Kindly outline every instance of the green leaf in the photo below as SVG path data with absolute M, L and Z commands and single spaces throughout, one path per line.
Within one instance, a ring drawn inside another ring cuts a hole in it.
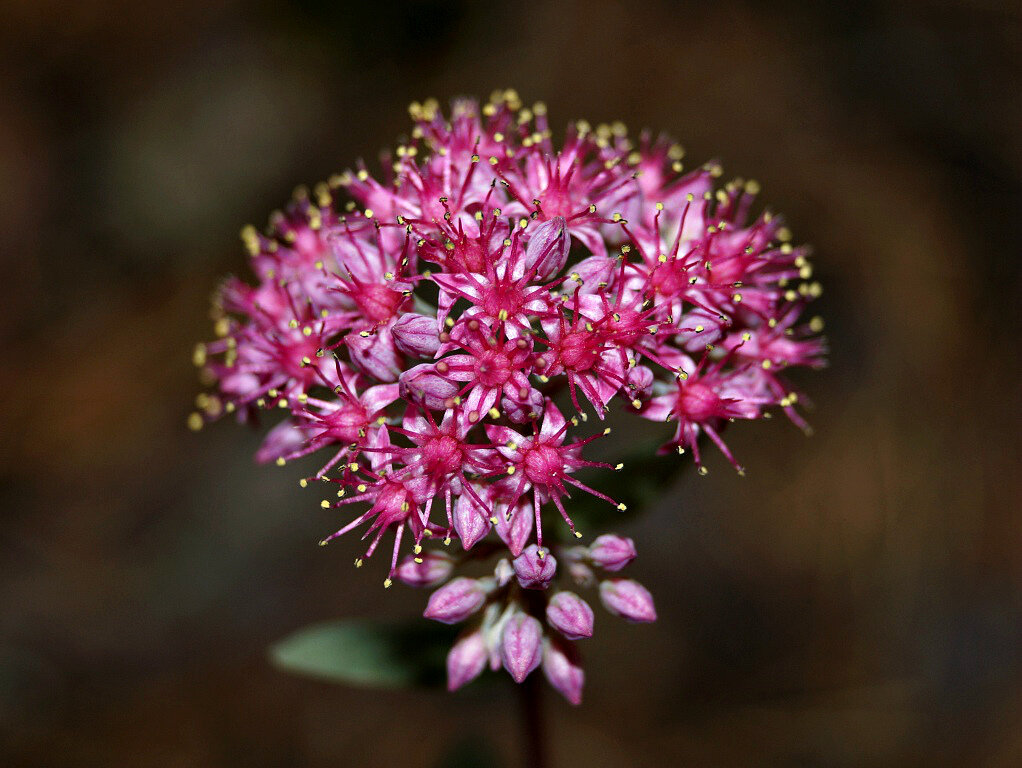
M 389 688 L 437 685 L 444 681 L 446 653 L 455 639 L 453 628 L 422 622 L 411 624 L 389 624 L 375 621 L 354 619 L 317 624 L 304 628 L 270 647 L 270 657 L 275 666 L 283 670 L 322 680 L 360 687 Z

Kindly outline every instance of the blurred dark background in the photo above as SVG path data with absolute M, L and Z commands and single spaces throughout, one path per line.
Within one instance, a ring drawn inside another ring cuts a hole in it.
M 382 573 L 352 571 L 353 544 L 314 546 L 335 521 L 295 485 L 302 470 L 253 467 L 257 434 L 224 422 L 194 435 L 184 425 L 199 385 L 189 359 L 194 342 L 209 337 L 208 298 L 221 274 L 246 269 L 237 231 L 285 202 L 295 184 L 316 182 L 408 132 L 407 102 L 517 87 L 525 101 L 546 100 L 556 127 L 580 117 L 668 131 L 685 145 L 691 165 L 719 157 L 730 174 L 759 179 L 773 208 L 784 212 L 798 240 L 814 244 L 833 356 L 830 369 L 798 378 L 814 400 L 812 440 L 781 419 L 737 426 L 727 436 L 750 473 L 741 480 L 715 455 L 707 478 L 683 471 L 658 506 L 625 527 L 642 554 L 632 569 L 656 594 L 661 620 L 653 627 L 628 627 L 603 616 L 586 647 L 589 681 L 582 709 L 549 697 L 550 734 L 557 765 L 1005 766 L 1022 764 L 1022 723 L 1017 342 L 1022 159 L 1022 8 L 995 0 L 896 0 L 860 3 L 714 2 L 395 3 L 79 0 L 8 0 L 0 6 L 0 225 L 3 229 L 0 400 L 0 763 L 15 766 L 346 766 L 518 764 L 517 710 L 508 685 L 479 685 L 459 694 L 356 691 L 288 676 L 268 666 L 265 646 L 306 623 L 340 616 L 417 614 L 425 595 L 407 589 L 381 590 Z

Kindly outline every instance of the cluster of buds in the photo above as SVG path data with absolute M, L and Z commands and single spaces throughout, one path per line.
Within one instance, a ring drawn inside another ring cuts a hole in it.
M 712 164 L 685 173 L 679 146 L 644 135 L 634 142 L 621 124 L 594 127 L 578 121 L 556 150 L 542 103 L 524 109 L 516 93 L 505 90 L 485 104 L 459 99 L 446 117 L 434 101 L 412 105 L 412 137 L 384 159 L 384 174 L 376 179 L 363 164 L 297 196 L 263 231 L 242 230 L 257 283 L 228 279 L 214 301 L 216 341 L 198 346 L 194 359 L 215 391 L 200 395 L 191 427 L 230 412 L 249 422 L 266 410 L 280 411 L 285 418 L 268 433 L 257 458 L 282 464 L 324 450 L 326 461 L 300 484 L 330 488 L 324 509 L 358 508 L 325 542 L 358 528 L 369 541 L 361 564 L 391 532 L 393 545 L 385 586 L 395 579 L 430 584 L 454 563 L 434 543 L 458 540 L 466 552 L 485 540 L 508 549 L 513 559 L 450 604 L 486 606 L 478 633 L 456 645 L 451 684 L 468 680 L 477 660 L 462 662 L 473 648 L 501 661 L 518 680 L 544 655 L 547 675 L 565 693 L 577 668 L 568 638 L 574 631 L 549 615 L 592 614 L 582 599 L 556 592 L 543 616 L 559 635 L 547 634 L 516 593 L 548 584 L 558 558 L 573 579 L 587 582 L 609 540 L 588 549 L 555 549 L 559 532 L 544 531 L 544 511 L 579 539 L 566 502 L 575 489 L 622 509 L 625 505 L 576 478 L 580 468 L 622 468 L 582 458 L 583 447 L 602 433 L 578 440 L 568 434 L 592 413 L 601 420 L 614 404 L 641 417 L 675 425 L 661 451 L 690 452 L 702 475 L 704 435 L 740 473 L 742 469 L 720 434 L 729 421 L 767 417 L 774 406 L 808 430 L 796 407 L 800 397 L 782 377 L 789 366 L 823 366 L 826 352 L 819 319 L 803 320 L 805 305 L 820 293 L 805 248 L 793 246 L 781 220 L 766 210 L 753 216 L 756 183 L 738 180 L 719 186 L 720 167 Z M 601 584 L 601 600 L 613 611 L 637 621 L 654 617 L 647 592 L 633 583 L 610 580 Z M 436 613 L 466 582 L 454 579 L 431 599 L 427 615 Z M 399 563 L 405 537 L 411 537 L 412 559 Z
M 575 641 L 593 636 L 594 612 L 588 603 L 575 592 L 563 589 L 550 590 L 559 572 L 577 588 L 598 587 L 600 601 L 609 612 L 631 622 L 644 623 L 657 619 L 651 594 L 640 583 L 629 579 L 597 577 L 596 571 L 617 572 L 637 556 L 633 540 L 608 533 L 597 538 L 590 547 L 578 546 L 545 548 L 531 543 L 515 558 L 500 557 L 492 574 L 481 578 L 457 577 L 447 581 L 455 571 L 455 560 L 444 551 L 434 551 L 421 558 L 407 557 L 397 569 L 397 578 L 413 586 L 432 586 L 448 581 L 431 595 L 423 616 L 449 625 L 473 620 L 453 646 L 447 657 L 448 689 L 452 691 L 476 678 L 488 664 L 494 671 L 503 666 L 518 684 L 540 666 L 549 683 L 573 704 L 581 703 L 584 674 Z

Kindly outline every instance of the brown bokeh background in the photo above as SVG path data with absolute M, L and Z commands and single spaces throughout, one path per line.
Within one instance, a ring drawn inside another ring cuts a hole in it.
M 171 5 L 103 0 L 8 0 L 1 9 L 0 178 L 3 184 L 0 403 L 0 763 L 15 766 L 265 766 L 516 765 L 518 715 L 509 685 L 481 684 L 458 694 L 357 691 L 291 677 L 268 666 L 266 645 L 309 622 L 343 615 L 415 616 L 425 596 L 407 589 L 381 591 L 379 573 L 351 570 L 354 543 L 314 546 L 335 520 L 295 486 L 302 470 L 257 468 L 250 459 L 259 435 L 223 422 L 195 436 L 184 428 L 198 386 L 189 353 L 209 332 L 207 298 L 221 273 L 245 270 L 237 230 L 281 204 L 297 183 L 317 181 L 407 132 L 406 102 L 509 87 L 548 103 L 556 126 L 577 117 L 666 130 L 684 143 L 693 164 L 719 157 L 731 174 L 757 178 L 801 241 L 813 242 L 833 354 L 830 369 L 798 378 L 814 400 L 812 440 L 781 419 L 737 426 L 727 436 L 750 472 L 741 480 L 715 455 L 708 478 L 683 471 L 657 506 L 622 528 L 641 549 L 633 571 L 657 596 L 660 622 L 631 628 L 598 615 L 597 638 L 587 642 L 587 702 L 578 710 L 548 696 L 549 734 L 556 765 L 1005 766 L 1022 764 L 1022 726 L 1017 325 L 1022 162 L 1022 16 L 1017 3 L 988 0 L 897 0 L 865 3 L 584 1 L 525 3 L 181 0 Z

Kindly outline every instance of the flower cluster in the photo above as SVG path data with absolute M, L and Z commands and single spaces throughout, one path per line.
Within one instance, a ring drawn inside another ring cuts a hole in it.
M 496 92 L 487 104 L 459 99 L 446 117 L 434 101 L 412 105 L 412 137 L 386 159 L 379 179 L 361 165 L 297 196 L 262 232 L 247 227 L 242 233 L 256 278 L 255 286 L 233 278 L 222 286 L 214 305 L 217 341 L 197 347 L 195 360 L 217 392 L 200 395 L 193 428 L 228 411 L 248 421 L 270 408 L 287 416 L 269 432 L 257 458 L 281 464 L 323 450 L 327 459 L 302 485 L 317 481 L 332 490 L 323 508 L 356 509 L 325 542 L 359 528 L 371 557 L 387 532 L 394 535 L 387 579 L 430 585 L 449 577 L 453 560 L 427 542 L 458 539 L 466 552 L 493 533 L 511 553 L 486 580 L 454 579 L 432 597 L 426 615 L 452 622 L 486 606 L 481 624 L 452 650 L 451 684 L 457 686 L 499 658 L 518 681 L 542 661 L 548 678 L 572 701 L 582 680 L 571 639 L 591 631 L 591 609 L 572 592 L 556 592 L 539 616 L 534 601 L 506 600 L 513 572 L 522 591 L 550 583 L 558 556 L 575 583 L 589 583 L 610 540 L 601 536 L 592 547 L 550 550 L 544 542 L 544 511 L 577 534 L 566 501 L 576 489 L 621 508 L 625 506 L 575 477 L 582 467 L 622 468 L 582 458 L 588 441 L 568 434 L 590 412 L 601 420 L 615 401 L 638 416 L 675 425 L 663 451 L 690 452 L 702 474 L 704 434 L 739 472 L 741 467 L 720 435 L 728 421 L 760 418 L 779 406 L 796 425 L 809 429 L 794 407 L 800 398 L 781 377 L 788 366 L 821 366 L 825 355 L 820 320 L 803 321 L 804 306 L 820 292 L 804 249 L 790 245 L 790 232 L 769 211 L 753 215 L 757 184 L 738 180 L 719 187 L 716 164 L 684 173 L 680 148 L 662 139 L 629 139 L 623 126 L 571 125 L 560 150 L 554 147 L 543 104 L 524 109 L 515 92 Z M 601 600 L 611 611 L 640 622 L 654 617 L 648 593 L 634 582 L 609 580 L 601 583 Z M 399 563 L 405 537 L 411 537 L 412 557 Z

